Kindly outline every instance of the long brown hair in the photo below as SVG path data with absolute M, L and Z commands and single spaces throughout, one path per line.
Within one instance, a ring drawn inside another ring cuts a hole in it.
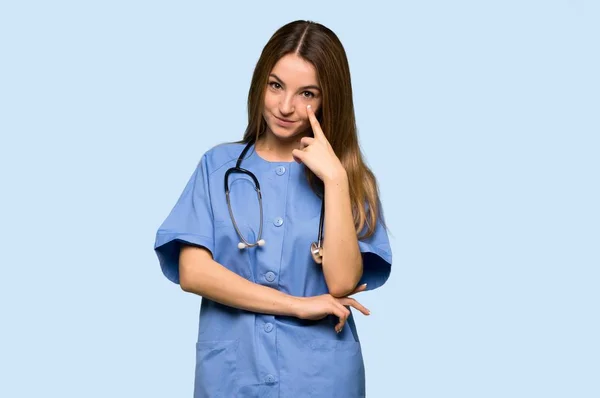
M 317 116 L 323 131 L 332 148 L 346 170 L 349 180 L 350 196 L 355 227 L 360 237 L 369 237 L 374 233 L 377 220 L 381 216 L 377 183 L 372 171 L 364 163 L 358 141 L 353 102 L 350 72 L 346 53 L 340 41 L 333 31 L 318 23 L 300 20 L 286 24 L 275 32 L 263 49 L 254 71 L 248 96 L 248 124 L 242 142 L 247 143 L 258 138 L 265 133 L 267 126 L 262 114 L 266 89 L 269 75 L 279 59 L 288 54 L 293 53 L 308 61 L 315 67 L 322 92 L 322 104 Z M 307 179 L 316 195 L 322 195 L 323 190 L 322 181 L 306 166 Z

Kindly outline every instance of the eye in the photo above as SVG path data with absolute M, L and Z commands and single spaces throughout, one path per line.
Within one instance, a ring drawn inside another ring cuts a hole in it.
M 282 88 L 281 87 L 281 86 L 278 82 L 274 81 L 272 81 L 268 83 L 271 88 L 278 89 Z
M 315 97 L 314 93 L 313 93 L 309 91 L 304 91 L 302 94 L 303 97 L 308 98 L 313 98 Z

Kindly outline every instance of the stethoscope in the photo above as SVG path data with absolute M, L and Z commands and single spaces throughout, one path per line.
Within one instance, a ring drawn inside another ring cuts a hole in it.
M 254 142 L 252 139 L 243 150 L 237 160 L 236 165 L 225 172 L 224 182 L 227 205 L 232 222 L 236 232 L 241 240 L 238 244 L 238 248 L 242 250 L 246 248 L 265 245 L 265 241 L 262 237 L 263 225 L 263 213 L 262 196 L 258 179 L 253 173 L 246 169 L 240 167 L 241 163 L 247 152 Z M 257 241 L 253 243 L 248 242 L 241 233 L 235 220 L 231 206 L 230 199 L 230 194 L 228 180 L 231 173 L 240 173 L 248 175 L 253 180 L 259 203 L 260 211 L 260 224 Z M 317 264 L 322 264 L 323 249 L 322 245 L 323 235 L 324 207 L 324 202 L 322 199 L 318 236 L 316 242 L 312 242 L 310 248 L 312 257 Z

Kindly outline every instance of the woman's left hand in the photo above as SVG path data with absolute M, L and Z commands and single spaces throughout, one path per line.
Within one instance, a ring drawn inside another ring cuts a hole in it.
M 307 114 L 312 127 L 314 137 L 303 137 L 301 140 L 302 149 L 293 149 L 292 154 L 296 162 L 305 164 L 318 177 L 324 182 L 333 180 L 344 174 L 345 170 L 325 136 L 317 119 L 310 105 L 307 108 Z

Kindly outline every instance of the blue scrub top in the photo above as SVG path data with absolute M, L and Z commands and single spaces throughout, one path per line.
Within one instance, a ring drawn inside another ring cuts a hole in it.
M 181 243 L 202 246 L 210 251 L 217 262 L 252 282 L 271 287 L 294 296 L 313 296 L 329 293 L 321 266 L 315 263 L 310 253 L 310 244 L 317 239 L 321 200 L 311 189 L 305 176 L 304 166 L 295 162 L 271 162 L 261 158 L 251 147 L 241 165 L 255 174 L 261 185 L 264 212 L 263 235 L 267 245 L 241 250 L 236 247 L 239 241 L 228 211 L 224 189 L 224 175 L 227 169 L 234 166 L 245 144 L 229 143 L 214 147 L 204 154 L 176 204 L 157 232 L 155 248 L 164 275 L 174 283 L 179 283 L 178 258 Z M 267 315 L 237 309 L 203 298 L 201 302 L 199 329 L 196 347 L 196 363 L 194 397 L 328 397 L 363 397 L 365 393 L 365 375 L 362 354 L 354 320 L 351 314 L 341 333 L 334 332 L 337 317 L 329 316 L 319 321 L 307 321 L 292 317 Z M 230 196 L 233 213 L 239 228 L 249 242 L 256 242 L 260 220 L 259 205 L 253 183 L 248 176 L 236 173 L 230 176 Z M 359 284 L 368 283 L 367 291 L 385 284 L 390 274 L 392 256 L 387 233 L 382 224 L 378 222 L 375 235 L 358 242 L 363 255 L 364 273 Z

